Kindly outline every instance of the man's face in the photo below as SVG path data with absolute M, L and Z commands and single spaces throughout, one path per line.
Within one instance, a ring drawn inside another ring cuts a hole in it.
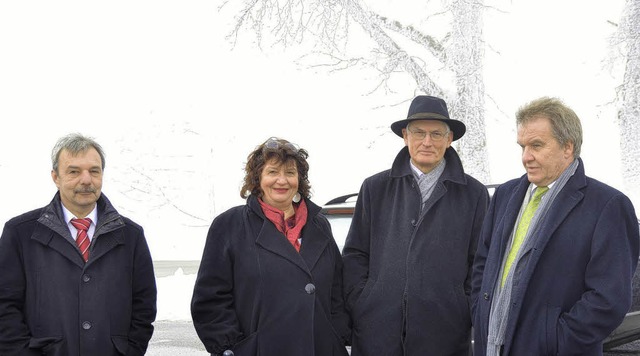
M 547 186 L 556 180 L 571 163 L 574 159 L 573 152 L 573 143 L 570 142 L 563 146 L 553 137 L 551 124 L 549 120 L 546 116 L 537 116 L 518 127 L 517 140 L 518 144 L 522 147 L 522 163 L 526 170 L 529 181 L 537 186 Z
M 84 152 L 81 152 L 74 156 L 70 154 L 67 150 L 62 150 L 59 157 L 58 172 L 52 170 L 51 174 L 53 180 L 60 192 L 61 199 L 64 206 L 78 218 L 84 218 L 92 211 L 101 193 L 103 172 L 102 167 L 102 162 L 99 153 L 93 147 Z
M 405 144 L 408 148 L 411 157 L 412 163 L 424 173 L 430 172 L 443 158 L 446 150 L 451 144 L 453 137 L 453 133 L 447 130 L 447 125 L 440 121 L 434 120 L 417 120 L 412 122 L 402 131 Z M 435 139 L 432 137 L 440 137 Z

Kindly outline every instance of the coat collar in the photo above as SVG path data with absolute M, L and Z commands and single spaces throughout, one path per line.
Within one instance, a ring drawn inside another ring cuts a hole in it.
M 36 229 L 31 237 L 32 239 L 50 247 L 66 257 L 81 268 L 85 265 L 72 237 L 65 221 L 61 205 L 60 193 L 57 192 L 50 203 L 44 207 L 42 212 L 38 220 L 42 227 Z M 97 202 L 98 209 L 98 221 L 91 247 L 91 257 L 88 263 L 89 264 L 98 259 L 116 246 L 124 243 L 124 237 L 123 233 L 107 234 L 125 226 L 124 221 L 105 195 L 102 193 Z M 100 243 L 97 242 L 100 235 L 105 235 L 100 237 Z M 55 238 L 58 235 L 64 238 Z
M 540 229 L 537 234 L 538 236 L 535 243 L 531 249 L 535 251 L 542 251 L 545 247 L 554 233 L 574 208 L 584 197 L 582 190 L 587 184 L 583 162 L 579 159 L 578 166 L 574 174 L 567 182 L 563 188 L 556 197 L 544 219 L 541 223 Z M 529 186 L 527 177 L 524 174 L 518 187 L 521 196 L 516 215 Z M 530 257 L 529 265 L 534 266 L 539 261 L 540 254 L 538 253 Z M 529 283 L 526 279 L 523 283 Z
M 305 198 L 308 210 L 308 215 L 307 222 L 302 231 L 302 242 L 300 252 L 295 251 L 295 249 L 289 242 L 265 216 L 256 198 L 250 195 L 247 200 L 247 206 L 261 221 L 256 238 L 256 244 L 288 260 L 309 274 L 328 245 L 330 237 L 318 226 L 317 217 L 321 210 L 319 206 Z
M 539 233 L 542 237 L 536 242 L 535 249 L 542 249 L 547 243 L 551 234 L 555 231 L 573 208 L 583 197 L 582 189 L 586 186 L 587 182 L 584 170 L 583 160 L 579 159 L 578 166 L 573 176 L 567 182 L 563 189 L 558 194 L 553 205 L 543 221 Z M 518 217 L 519 212 L 524 198 L 530 185 L 526 173 L 519 178 L 516 186 L 508 201 L 504 216 L 504 220 L 508 225 L 503 231 L 502 241 L 506 244 L 509 239 Z

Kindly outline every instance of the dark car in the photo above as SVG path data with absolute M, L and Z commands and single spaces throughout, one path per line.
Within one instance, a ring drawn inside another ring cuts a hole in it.
M 619 327 L 614 330 L 604 342 L 602 350 L 607 351 L 617 347 L 640 339 L 640 271 L 640 262 L 633 279 L 633 301 L 631 309 Z M 340 249 L 343 249 L 350 226 L 355 207 L 355 203 L 357 198 L 357 193 L 352 193 L 338 197 L 326 203 L 323 207 L 323 212 L 331 224 L 334 237 Z M 496 184 L 486 185 L 491 195 L 497 186 Z

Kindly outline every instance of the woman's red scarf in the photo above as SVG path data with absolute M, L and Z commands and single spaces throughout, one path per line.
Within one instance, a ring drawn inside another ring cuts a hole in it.
M 308 215 L 308 211 L 304 199 L 301 199 L 300 204 L 293 204 L 295 214 L 285 221 L 284 216 L 284 212 L 265 203 L 262 199 L 258 199 L 261 207 L 264 214 L 289 241 L 299 253 L 300 247 L 300 238 L 302 229 L 306 223 Z

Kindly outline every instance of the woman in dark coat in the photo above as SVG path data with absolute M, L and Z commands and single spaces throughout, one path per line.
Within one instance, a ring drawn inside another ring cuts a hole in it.
M 246 205 L 235 207 L 217 216 L 210 227 L 193 294 L 191 309 L 194 326 L 207 351 L 215 355 L 247 355 L 310 356 L 347 355 L 346 344 L 350 338 L 349 320 L 343 305 L 341 272 L 342 268 L 340 252 L 333 238 L 328 220 L 320 213 L 320 208 L 309 200 L 310 190 L 308 174 L 307 152 L 282 139 L 271 138 L 258 147 L 248 156 L 241 196 L 247 199 Z

